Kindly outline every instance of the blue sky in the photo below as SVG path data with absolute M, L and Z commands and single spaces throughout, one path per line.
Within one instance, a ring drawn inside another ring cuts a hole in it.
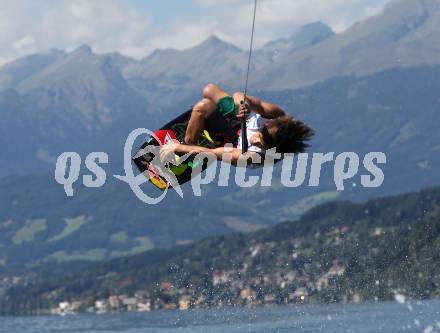
M 178 1 L 174 0 L 131 0 L 131 4 L 140 10 L 144 11 L 146 13 L 150 13 L 156 23 L 164 26 L 169 23 L 173 20 L 180 16 L 185 17 L 189 19 L 196 19 L 199 15 L 203 15 L 204 10 L 202 6 L 196 4 L 190 0 L 182 0 Z
M 224 40 L 240 47 L 248 46 L 253 0 L 63 0 L 16 0 L 3 3 L 0 13 L 0 64 L 31 53 L 45 52 L 53 47 L 69 51 L 83 44 L 89 44 L 96 53 L 119 52 L 130 57 L 139 58 L 145 57 L 157 48 L 170 48 L 185 49 L 196 45 L 211 35 L 215 34 Z M 271 40 L 287 36 L 304 24 L 319 20 L 329 25 L 337 32 L 341 32 L 355 22 L 378 13 L 388 1 L 400 0 L 259 0 L 257 19 L 256 42 L 257 47 Z
M 162 27 L 177 19 L 182 18 L 182 17 L 189 21 L 198 19 L 204 16 L 214 16 L 217 9 L 221 14 L 228 10 L 232 12 L 235 7 L 235 2 L 243 4 L 245 3 L 252 4 L 254 0 L 224 1 L 207 1 L 179 0 L 129 0 L 128 2 L 140 10 L 151 15 L 155 23 Z M 388 0 L 363 0 L 357 1 L 360 10 L 368 6 L 377 8 L 381 8 Z M 271 1 L 265 0 L 259 0 L 260 6 L 261 4 L 270 5 Z M 353 11 L 353 19 L 356 15 L 352 6 L 348 6 L 349 10 Z M 327 1 L 331 2 L 333 0 L 322 0 L 321 2 Z M 346 0 L 346 3 L 354 2 L 350 0 Z M 314 6 L 311 0 L 311 6 Z M 290 0 L 293 2 L 296 0 Z M 316 3 L 320 1 L 315 1 Z

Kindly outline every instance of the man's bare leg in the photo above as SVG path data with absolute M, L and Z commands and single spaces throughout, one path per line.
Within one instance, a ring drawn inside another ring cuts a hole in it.
M 217 104 L 221 98 L 225 97 L 230 95 L 218 86 L 216 84 L 210 83 L 211 84 L 207 84 L 203 90 L 203 94 L 204 98 L 208 99 Z
M 194 106 L 185 135 L 185 144 L 196 144 L 200 137 L 205 127 L 205 122 L 208 117 L 217 109 L 217 104 L 220 99 L 229 95 L 218 86 L 214 84 L 210 83 L 203 88 L 203 93 L 204 99 L 200 101 Z
M 205 122 L 208 117 L 215 111 L 217 107 L 215 103 L 209 99 L 205 98 L 194 105 L 189 122 L 187 128 L 185 136 L 185 144 L 192 145 L 196 144 L 200 137 L 205 127 Z

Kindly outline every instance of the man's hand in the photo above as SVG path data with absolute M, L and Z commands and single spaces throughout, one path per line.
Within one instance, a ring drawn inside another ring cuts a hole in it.
M 242 120 L 244 120 L 248 118 L 250 113 L 250 108 L 249 104 L 242 100 L 240 103 L 239 112 L 237 116 L 237 119 Z
M 170 143 L 168 144 L 162 145 L 160 149 L 160 160 L 163 162 L 175 162 L 174 156 L 175 154 L 175 152 L 179 144 L 177 143 Z

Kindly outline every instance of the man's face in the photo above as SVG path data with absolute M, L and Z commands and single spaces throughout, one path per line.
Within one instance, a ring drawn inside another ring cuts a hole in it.
M 269 144 L 265 142 L 263 132 L 264 128 L 253 135 L 251 136 L 250 141 L 251 144 L 260 148 L 264 149 L 268 149 L 272 148 Z M 268 135 L 273 138 L 276 133 L 277 129 L 277 127 L 269 123 L 265 125 Z
M 262 133 L 258 131 L 250 137 L 250 140 L 249 140 L 251 144 L 260 148 L 264 148 L 263 145 L 264 143 L 262 137 Z

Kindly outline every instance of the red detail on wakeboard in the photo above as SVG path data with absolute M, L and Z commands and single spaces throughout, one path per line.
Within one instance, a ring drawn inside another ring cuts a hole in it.
M 155 132 L 154 133 L 159 141 L 159 142 L 161 145 L 173 143 L 177 143 L 178 142 L 177 138 L 175 134 L 172 130 L 159 130 Z

